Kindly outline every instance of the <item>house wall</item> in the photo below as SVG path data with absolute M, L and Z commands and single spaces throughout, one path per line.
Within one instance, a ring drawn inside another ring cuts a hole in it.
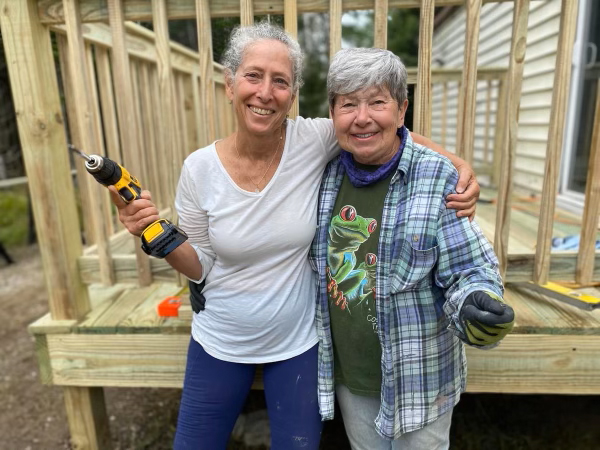
M 549 123 L 560 16 L 560 0 L 531 1 L 528 25 L 527 46 L 519 118 L 519 126 L 514 178 L 514 188 L 526 194 L 541 193 Z M 513 17 L 513 2 L 483 4 L 481 15 L 478 60 L 478 67 L 503 67 L 508 68 Z M 433 42 L 433 62 L 438 67 L 461 67 L 463 59 L 466 12 L 463 6 L 458 11 L 435 30 Z M 495 115 L 498 93 L 497 82 L 492 82 L 490 109 L 491 129 L 486 138 L 485 123 L 488 81 L 478 81 L 474 159 L 475 167 L 484 162 L 486 153 L 490 163 L 493 155 Z M 446 118 L 447 130 L 443 134 L 442 125 L 443 85 L 435 84 L 433 91 L 432 138 L 455 151 L 458 95 L 458 83 L 448 83 L 447 88 Z M 482 177 L 484 183 L 489 182 L 488 177 Z

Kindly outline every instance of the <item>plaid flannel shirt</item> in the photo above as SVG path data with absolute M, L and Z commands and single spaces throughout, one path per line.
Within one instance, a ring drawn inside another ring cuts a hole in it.
M 453 330 L 463 331 L 457 316 L 465 298 L 473 291 L 488 291 L 502 297 L 503 289 L 496 256 L 477 225 L 465 218 L 457 219 L 454 210 L 446 210 L 445 197 L 453 192 L 459 176 L 448 159 L 412 141 L 409 135 L 397 170 L 393 175 L 384 203 L 378 252 L 376 283 L 376 304 L 378 324 L 378 334 L 382 349 L 381 368 L 382 372 L 381 407 L 375 422 L 376 429 L 384 438 L 395 439 L 405 433 L 420 429 L 454 407 L 465 387 L 466 375 L 466 362 L 463 345 Z M 319 404 L 323 420 L 333 419 L 334 409 L 334 366 L 326 281 L 327 239 L 333 208 L 345 172 L 339 156 L 331 161 L 325 171 L 320 191 L 318 225 L 310 256 L 311 262 L 318 275 L 318 290 L 316 319 L 319 338 Z

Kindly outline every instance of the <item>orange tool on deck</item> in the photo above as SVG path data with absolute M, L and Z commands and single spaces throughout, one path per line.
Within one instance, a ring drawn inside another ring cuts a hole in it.
M 184 287 L 175 294 L 176 295 L 168 296 L 157 305 L 157 312 L 160 317 L 178 317 L 178 311 L 182 303 L 181 296 L 188 288 Z

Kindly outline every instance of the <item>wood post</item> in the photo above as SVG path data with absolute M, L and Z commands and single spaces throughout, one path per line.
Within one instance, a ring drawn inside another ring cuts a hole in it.
M 330 0 L 329 7 L 329 43 L 330 41 L 329 50 L 329 61 L 331 62 L 334 56 L 341 48 L 342 28 L 341 24 L 342 12 L 342 0 Z
M 75 0 L 65 0 L 64 5 L 67 34 L 67 43 L 69 56 L 67 69 L 69 72 L 75 113 L 75 117 L 71 117 L 71 122 L 77 129 L 77 134 L 79 141 L 74 143 L 87 153 L 100 155 L 104 153 L 99 144 L 98 128 L 94 122 L 95 108 L 92 99 L 92 87 L 90 81 L 89 67 L 86 57 L 85 44 L 81 32 L 81 25 L 80 12 Z M 98 253 L 102 283 L 106 285 L 114 285 L 114 269 L 108 245 L 108 239 L 109 231 L 101 214 L 102 210 L 101 205 L 104 198 L 107 194 L 104 187 L 97 183 L 90 183 L 88 191 L 88 199 L 82 198 L 82 201 L 87 201 L 93 207 L 88 209 L 93 226 Z
M 284 25 L 285 29 L 294 39 L 298 39 L 297 23 L 298 21 L 297 4 L 296 0 L 284 0 Z M 292 119 L 296 118 L 299 114 L 299 102 L 298 93 L 296 93 L 296 96 L 290 110 L 289 115 Z
M 529 0 L 515 0 L 513 14 L 513 24 L 510 59 L 508 72 L 506 76 L 506 87 L 508 95 L 506 99 L 505 107 L 498 114 L 503 114 L 502 123 L 506 125 L 503 129 L 496 129 L 497 133 L 501 133 L 500 162 L 500 177 L 501 181 L 498 187 L 498 198 L 494 242 L 494 248 L 499 261 L 500 272 L 503 277 L 506 272 L 507 265 L 509 233 L 512 203 L 511 199 L 518 130 L 518 122 L 524 63 L 526 50 L 527 29 L 529 13 Z
M 375 0 L 374 17 L 374 47 L 383 49 L 387 49 L 388 20 L 388 0 Z
M 240 22 L 242 26 L 252 25 L 254 22 L 254 9 L 252 0 L 240 0 Z
M 163 182 L 166 182 L 168 198 L 171 203 L 174 199 L 175 190 L 180 168 L 178 163 L 179 159 L 176 155 L 179 150 L 177 146 L 178 136 L 177 138 L 174 83 L 170 58 L 170 50 L 168 24 L 166 9 L 166 0 L 152 0 L 154 17 L 153 21 L 156 38 L 157 68 L 157 74 L 159 90 L 159 115 L 161 122 L 160 130 L 159 153 L 164 174 Z
M 199 62 L 200 72 L 201 92 L 207 126 L 206 132 L 202 134 L 208 137 L 208 141 L 203 144 L 206 145 L 212 142 L 216 139 L 216 126 L 215 115 L 216 111 L 215 104 L 215 89 L 213 77 L 213 52 L 211 30 L 211 18 L 208 0 L 196 0 L 196 15 L 198 35 Z
M 22 152 L 29 182 L 37 233 L 49 298 L 50 311 L 53 319 L 69 319 L 82 317 L 89 309 L 89 301 L 86 288 L 80 281 L 77 259 L 82 253 L 79 222 L 70 170 L 69 158 L 50 38 L 49 30 L 39 23 L 36 0 L 15 2 L 8 0 L 0 0 L 0 23 L 16 113 Z
M 541 205 L 534 274 L 534 281 L 539 284 L 545 284 L 548 280 L 548 275 L 550 262 L 551 242 L 553 227 L 561 153 L 563 142 L 567 104 L 570 85 L 572 58 L 577 18 L 577 2 L 570 0 L 562 0 L 562 7 L 560 21 L 560 26 L 553 94 L 552 99 L 547 151 L 541 200 Z
M 109 423 L 106 411 L 103 388 L 96 387 L 90 388 L 84 387 L 68 386 L 63 388 L 67 417 L 69 422 L 72 447 L 76 450 L 107 450 L 112 449 L 109 430 Z
M 504 131 L 506 127 L 506 115 L 505 111 L 507 106 L 506 102 L 507 102 L 506 76 L 502 76 L 498 81 L 498 89 L 496 103 L 496 118 L 494 132 L 493 162 L 492 179 L 492 186 L 497 188 L 503 180 L 500 179 L 501 173 L 501 160 L 503 136 Z
M 480 20 L 481 4 L 483 0 L 466 0 L 466 29 L 463 66 L 463 73 L 461 87 L 459 96 L 457 136 L 456 143 L 456 153 L 470 164 L 473 164 L 473 151 L 474 125 L 476 104 L 477 82 L 477 58 L 479 42 Z
M 49 31 L 39 23 L 36 0 L 16 2 L 0 0 L 0 22 L 7 59 L 13 97 L 16 110 L 23 156 L 29 177 L 29 187 L 32 197 L 36 199 L 33 206 L 52 318 L 57 320 L 82 318 L 89 310 L 89 300 L 87 292 L 79 277 L 77 261 L 82 251 L 74 190 L 72 185 L 64 126 Z M 65 388 L 65 399 L 75 448 L 109 449 L 108 423 L 100 388 Z
M 418 57 L 418 77 L 416 85 L 414 100 L 415 104 L 414 108 L 413 129 L 418 133 L 426 137 L 431 137 L 431 122 L 432 100 L 431 77 L 431 68 L 434 18 L 434 0 L 422 0 L 420 12 L 419 42 Z
M 580 241 L 580 246 L 576 269 L 576 279 L 578 283 L 583 285 L 591 283 L 593 279 L 593 275 L 596 251 L 595 246 L 597 238 L 598 226 L 600 211 L 600 79 L 597 84 L 596 97 L 596 106 L 594 116 L 594 124 L 589 159 L 585 197 L 585 203 L 583 215 L 583 223 Z
M 137 117 L 134 103 L 132 82 L 128 55 L 125 43 L 125 36 L 123 6 L 121 0 L 108 0 L 109 20 L 111 28 L 113 45 L 112 50 L 114 83 L 119 129 L 124 160 L 124 165 L 134 176 L 142 173 L 142 155 L 137 133 Z M 140 286 L 148 286 L 152 281 L 149 257 L 141 250 L 138 238 L 132 237 L 135 241 L 138 276 L 138 282 Z

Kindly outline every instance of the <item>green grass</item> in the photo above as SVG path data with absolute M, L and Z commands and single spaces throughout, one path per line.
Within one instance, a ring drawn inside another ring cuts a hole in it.
M 25 187 L 18 187 L 16 188 L 0 190 L 0 241 L 7 247 L 13 247 L 25 245 L 27 243 L 28 227 L 28 202 L 27 191 Z

